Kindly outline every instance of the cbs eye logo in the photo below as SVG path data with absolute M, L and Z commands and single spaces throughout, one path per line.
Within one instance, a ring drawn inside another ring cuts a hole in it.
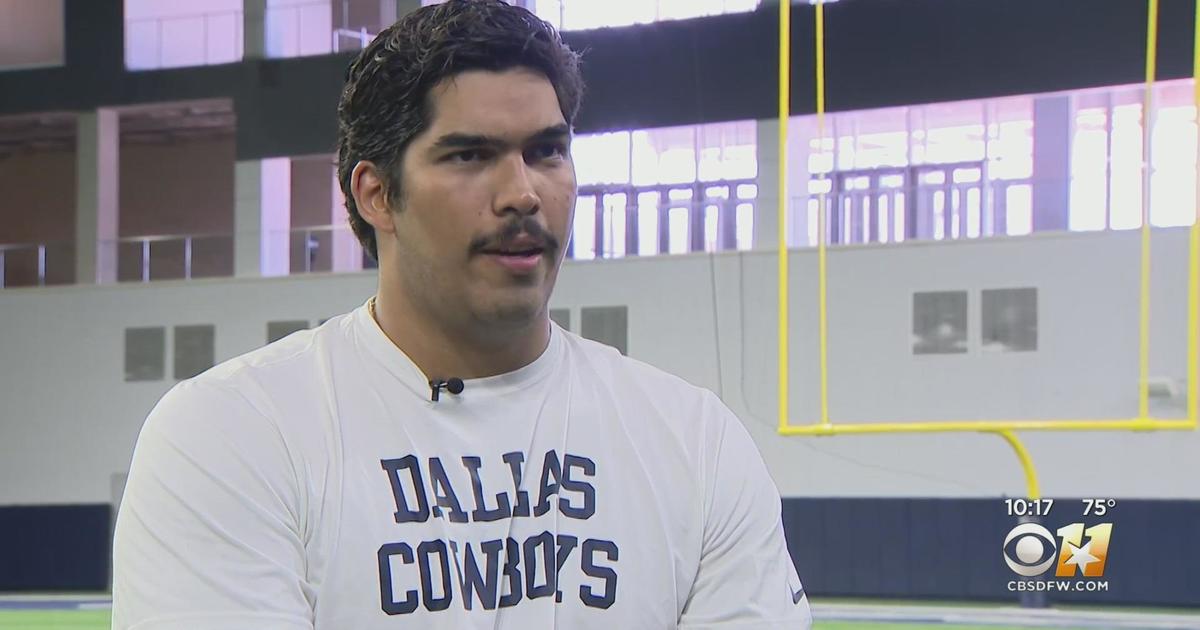
M 1082 523 L 1074 523 L 1058 529 L 1057 533 L 1062 542 L 1061 553 L 1053 535 L 1046 528 L 1034 523 L 1025 523 L 1015 526 L 1006 536 L 1003 549 L 1005 561 L 1013 572 L 1024 577 L 1041 576 L 1057 560 L 1056 577 L 1072 577 L 1079 571 L 1086 577 L 1103 577 L 1112 529 L 1112 523 L 1099 524 L 1086 529 Z M 1083 543 L 1085 536 L 1089 541 Z

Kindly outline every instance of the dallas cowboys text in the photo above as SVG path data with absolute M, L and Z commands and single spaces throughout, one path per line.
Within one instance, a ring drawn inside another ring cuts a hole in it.
M 616 601 L 619 551 L 616 542 L 544 530 L 529 536 L 470 541 L 441 538 L 383 543 L 377 554 L 382 610 L 390 615 L 411 614 L 421 606 L 431 612 L 446 610 L 453 604 L 471 610 L 477 605 L 486 610 L 514 606 L 524 599 L 577 597 L 585 606 L 606 609 Z M 394 521 L 401 525 L 443 519 L 451 523 L 489 523 L 508 519 L 539 518 L 556 509 L 565 524 L 590 519 L 596 511 L 595 462 L 589 458 L 551 450 L 527 468 L 535 470 L 540 463 L 539 483 L 528 491 L 522 484 L 523 471 L 527 469 L 525 453 L 508 452 L 486 466 L 507 467 L 505 488 L 486 488 L 480 470 L 486 464 L 477 456 L 462 456 L 458 462 L 432 457 L 423 460 L 413 455 L 380 461 L 389 479 L 395 504 Z M 466 489 L 452 487 L 446 466 L 463 466 L 471 481 L 470 504 L 460 500 Z M 565 582 L 580 585 L 566 593 Z M 576 572 L 568 581 L 566 571 Z M 417 571 L 403 570 L 415 564 Z

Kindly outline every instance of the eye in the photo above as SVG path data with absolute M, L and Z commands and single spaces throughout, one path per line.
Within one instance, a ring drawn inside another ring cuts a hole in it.
M 448 160 L 455 162 L 469 162 L 478 161 L 482 156 L 479 150 L 471 149 L 473 150 L 466 150 L 453 153 L 448 156 Z
M 553 159 L 565 156 L 567 150 L 565 145 L 561 143 L 546 143 L 533 146 L 527 153 L 527 158 L 531 161 L 536 161 Z

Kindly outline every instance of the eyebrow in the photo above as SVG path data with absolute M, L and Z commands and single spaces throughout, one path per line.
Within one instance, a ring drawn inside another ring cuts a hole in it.
M 448 149 L 487 147 L 502 147 L 508 144 L 503 138 L 481 134 L 449 133 L 438 138 L 432 146 L 432 150 L 437 151 Z M 528 137 L 523 144 L 541 141 L 560 140 L 570 135 L 570 129 L 567 124 L 563 123 L 544 128 Z

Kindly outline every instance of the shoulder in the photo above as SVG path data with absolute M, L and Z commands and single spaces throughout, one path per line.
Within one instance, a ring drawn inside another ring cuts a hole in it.
M 305 388 L 321 378 L 322 367 L 329 363 L 331 356 L 347 344 L 350 337 L 350 313 L 331 318 L 316 328 L 298 331 L 272 343 L 229 359 L 184 382 L 201 389 L 221 389 L 235 392 L 257 404 L 265 404 L 272 398 L 283 396 L 297 396 L 313 389 Z
M 345 337 L 344 325 L 346 316 L 342 315 L 329 320 L 317 328 L 299 331 L 265 346 L 224 361 L 196 376 L 178 383 L 167 392 L 157 404 L 147 420 L 146 427 L 154 429 L 195 430 L 203 426 L 206 430 L 243 428 L 247 423 L 276 424 L 280 418 L 278 406 L 282 401 L 320 394 L 321 368 Z
M 574 367 L 600 382 L 621 388 L 626 393 L 644 394 L 656 399 L 669 400 L 673 406 L 719 404 L 719 400 L 710 390 L 693 384 L 676 375 L 637 359 L 622 354 L 615 348 L 563 330 L 568 359 Z
M 308 369 L 315 363 L 319 363 L 326 354 L 337 347 L 349 337 L 349 314 L 343 314 L 330 319 L 316 328 L 300 330 L 272 343 L 225 361 L 197 376 L 195 380 L 236 387 L 244 381 L 252 381 L 259 377 Z
M 624 355 L 612 347 L 568 333 L 566 337 L 571 368 L 577 375 L 576 383 L 592 391 L 596 404 L 612 406 L 617 419 L 629 434 L 638 436 L 644 442 L 665 449 L 667 444 L 676 444 L 691 454 L 689 460 L 717 448 L 732 424 L 742 430 L 741 423 L 715 393 L 655 366 Z

